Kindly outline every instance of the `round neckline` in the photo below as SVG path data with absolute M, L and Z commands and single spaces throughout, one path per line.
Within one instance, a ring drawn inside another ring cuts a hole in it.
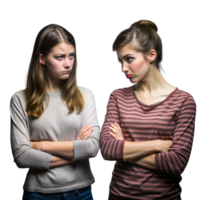
M 178 89 L 178 87 L 174 87 L 176 88 L 163 100 L 159 102 L 157 102 L 153 104 L 151 104 L 149 105 L 142 102 L 138 99 L 135 93 L 135 86 L 134 84 L 132 88 L 133 94 L 138 103 L 144 106 L 149 107 L 154 107 L 163 103 L 169 99 Z
M 56 91 L 48 92 L 49 97 L 52 97 L 57 96 L 61 94 L 61 90 Z
M 49 93 L 58 92 L 62 90 L 56 90 L 58 91 L 47 92 Z

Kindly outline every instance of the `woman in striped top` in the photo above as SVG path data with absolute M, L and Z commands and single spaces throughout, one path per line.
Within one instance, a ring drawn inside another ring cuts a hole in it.
M 113 45 L 113 50 L 116 50 L 119 60 L 122 65 L 122 71 L 131 82 L 136 84 L 130 87 L 115 90 L 111 93 L 107 108 L 107 112 L 101 133 L 101 151 L 105 160 L 116 160 L 110 187 L 110 194 L 109 199 L 118 200 L 126 200 L 130 199 L 139 200 L 152 200 L 156 199 L 169 200 L 180 200 L 181 188 L 179 184 L 181 180 L 181 175 L 187 164 L 191 151 L 193 139 L 196 108 L 195 102 L 192 96 L 186 92 L 174 87 L 165 81 L 160 72 L 160 63 L 162 59 L 162 43 L 157 31 L 157 27 L 153 22 L 146 20 L 141 20 L 131 25 L 131 27 L 121 32 L 116 39 Z

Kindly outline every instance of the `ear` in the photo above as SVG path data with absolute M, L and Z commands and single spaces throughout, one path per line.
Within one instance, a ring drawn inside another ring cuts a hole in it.
M 45 65 L 46 64 L 44 56 L 43 56 L 40 52 L 39 57 L 40 64 Z
M 156 50 L 152 49 L 151 49 L 148 56 L 148 59 L 150 63 L 153 63 L 157 56 L 157 54 Z

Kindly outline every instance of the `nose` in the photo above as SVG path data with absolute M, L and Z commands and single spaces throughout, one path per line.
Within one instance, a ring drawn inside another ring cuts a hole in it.
M 122 63 L 122 70 L 121 68 L 122 72 L 126 73 L 127 71 L 128 73 L 129 68 L 128 67 L 125 63 Z
M 64 61 L 64 66 L 65 68 L 69 68 L 70 66 L 70 61 L 67 57 Z

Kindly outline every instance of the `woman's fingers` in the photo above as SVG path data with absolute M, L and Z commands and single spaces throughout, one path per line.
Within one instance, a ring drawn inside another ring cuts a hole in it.
M 93 131 L 92 130 L 92 129 L 90 129 L 86 131 L 83 135 L 84 137 Z
M 109 130 L 110 130 L 115 133 L 119 130 L 118 129 L 115 125 L 111 124 L 110 128 L 109 126 Z
M 88 137 L 92 134 L 93 128 L 89 127 L 90 128 L 85 129 L 85 131 L 81 133 L 80 138 L 81 136 L 81 140 L 85 140 L 89 138 Z
M 88 131 L 84 136 L 83 139 L 85 140 L 89 138 L 89 137 L 92 133 L 92 131 Z
M 124 140 L 123 134 L 120 126 L 118 125 L 120 124 L 114 123 L 109 125 L 111 126 L 107 129 L 109 129 L 109 134 L 114 138 L 120 140 Z
M 115 138 L 115 134 L 112 133 L 114 132 L 109 131 L 109 134 L 113 137 Z
M 94 128 L 91 127 L 93 126 L 86 126 L 81 129 L 81 134 L 84 134 L 88 131 Z

